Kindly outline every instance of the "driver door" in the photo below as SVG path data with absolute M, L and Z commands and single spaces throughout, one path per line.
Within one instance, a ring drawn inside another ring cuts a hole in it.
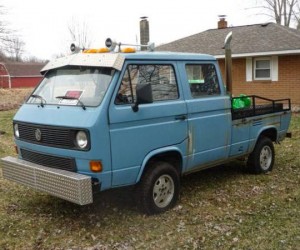
M 109 108 L 109 115 L 113 174 L 112 179 L 112 186 L 135 184 L 142 164 L 145 158 L 150 152 L 182 143 L 187 139 L 187 122 L 184 118 L 187 114 L 187 108 L 185 102 L 180 94 L 181 90 L 177 82 L 178 77 L 176 74 L 176 64 L 168 62 L 150 62 L 148 63 L 132 62 L 127 64 L 122 74 Z M 136 86 L 139 84 L 150 84 L 152 89 L 153 103 L 144 104 L 140 104 L 137 113 L 133 111 L 132 106 L 136 100 Z

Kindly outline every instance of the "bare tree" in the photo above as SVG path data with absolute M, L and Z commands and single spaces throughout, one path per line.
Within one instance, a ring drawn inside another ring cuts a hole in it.
M 21 60 L 21 56 L 24 51 L 24 46 L 25 44 L 16 33 L 16 32 L 10 29 L 8 24 L 5 19 L 5 15 L 7 14 L 6 8 L 2 5 L 0 5 L 0 56 L 2 60 L 12 60 L 19 61 Z
M 12 59 L 15 61 L 21 61 L 21 58 L 22 54 L 24 51 L 25 42 L 21 40 L 18 36 L 12 36 L 8 42 L 7 41 L 8 45 L 7 48 L 11 58 Z
M 4 51 L 7 45 L 7 43 L 9 40 L 9 35 L 11 34 L 11 30 L 8 27 L 8 25 L 4 18 L 6 13 L 5 7 L 2 5 L 0 5 L 0 49 L 2 54 L 4 54 Z
M 298 0 L 297 5 L 294 11 L 294 17 L 296 21 L 297 25 L 297 29 L 300 30 L 300 0 L 299 2 Z
M 43 63 L 45 64 L 50 61 L 47 60 L 38 58 L 39 57 L 33 56 L 28 56 L 26 57 L 22 57 L 22 61 L 24 62 L 33 63 Z
M 288 27 L 290 26 L 292 21 L 294 20 L 298 20 L 299 16 L 296 11 L 297 6 L 299 6 L 299 0 L 259 0 L 260 6 L 258 6 L 258 8 L 262 8 L 266 10 L 266 12 L 262 14 L 269 16 L 273 19 L 274 19 L 277 24 L 283 25 Z
M 68 26 L 68 30 L 72 40 L 77 42 L 77 45 L 81 48 L 89 48 L 91 44 L 91 38 L 89 28 L 86 22 L 84 21 L 80 22 L 74 18 L 73 18 L 69 25 Z

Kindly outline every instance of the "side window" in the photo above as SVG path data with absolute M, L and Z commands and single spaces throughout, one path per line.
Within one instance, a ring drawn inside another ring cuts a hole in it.
M 146 65 L 145 64 L 141 65 L 128 65 L 125 73 L 123 77 L 115 102 L 115 104 L 131 104 L 135 102 L 136 98 L 136 88 L 137 84 L 151 84 L 153 99 L 153 101 L 173 100 L 179 98 L 178 92 L 178 88 L 177 84 L 176 79 L 172 65 L 157 65 L 151 64 Z
M 186 65 L 186 70 L 189 84 L 192 96 L 192 97 L 197 98 L 210 95 L 218 95 L 220 94 L 220 90 L 219 83 L 215 66 L 212 64 L 189 64 L 191 65 Z

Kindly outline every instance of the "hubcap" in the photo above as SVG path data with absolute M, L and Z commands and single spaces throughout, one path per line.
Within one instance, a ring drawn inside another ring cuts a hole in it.
M 272 161 L 272 151 L 270 147 L 268 146 L 264 146 L 261 151 L 260 156 L 260 165 L 263 170 L 268 170 L 271 165 Z
M 169 205 L 174 195 L 174 191 L 175 191 L 173 179 L 168 175 L 161 175 L 157 180 L 154 185 L 153 192 L 153 198 L 154 202 L 157 207 L 163 208 Z

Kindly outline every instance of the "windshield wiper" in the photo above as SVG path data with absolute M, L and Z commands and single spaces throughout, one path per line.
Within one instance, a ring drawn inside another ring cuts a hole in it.
M 46 101 L 42 96 L 34 94 L 31 94 L 30 97 L 36 98 L 41 100 L 40 106 L 43 107 L 44 107 L 44 104 L 46 104 Z
M 60 99 L 73 100 L 77 100 L 79 104 L 80 104 L 84 111 L 85 109 L 86 111 L 86 108 L 84 104 L 82 104 L 84 103 L 80 101 L 79 98 L 67 96 L 57 96 L 54 98 Z

